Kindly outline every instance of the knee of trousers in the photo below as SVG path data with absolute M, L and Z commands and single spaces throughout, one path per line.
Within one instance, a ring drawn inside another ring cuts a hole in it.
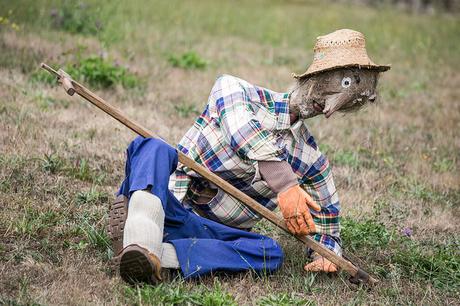
M 149 151 L 152 145 L 153 146 L 162 150 L 174 150 L 172 147 L 165 142 L 159 139 L 155 138 L 149 138 L 151 137 L 146 138 L 142 136 L 138 136 L 130 143 L 129 148 L 135 149 L 133 150 L 135 151 L 144 150 Z

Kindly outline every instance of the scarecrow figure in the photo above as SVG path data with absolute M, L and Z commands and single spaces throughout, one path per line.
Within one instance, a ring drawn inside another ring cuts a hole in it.
M 391 67 L 374 64 L 367 55 L 364 36 L 359 32 L 343 29 L 318 38 L 314 50 L 314 60 L 305 73 L 295 76 L 297 83 L 289 92 L 281 93 L 251 84 L 239 78 L 227 75 L 219 77 L 213 87 L 205 109 L 178 144 L 179 150 L 271 210 L 279 208 L 290 231 L 297 235 L 308 235 L 341 256 L 340 226 L 339 222 L 340 206 L 328 159 L 320 151 L 304 120 L 321 114 L 328 118 L 337 111 L 344 112 L 356 111 L 367 103 L 375 101 L 378 75 Z M 126 167 L 126 178 L 121 187 L 119 200 L 111 207 L 109 231 L 120 263 L 120 275 L 127 281 L 148 281 L 161 279 L 160 271 L 162 267 L 179 269 L 185 278 L 198 276 L 214 271 L 238 271 L 273 272 L 281 266 L 283 255 L 281 248 L 273 239 L 251 232 L 251 228 L 261 219 L 256 213 L 183 165 L 177 165 L 177 152 L 159 140 L 138 138 L 129 146 Z M 337 266 L 315 253 L 310 253 L 312 261 L 304 266 L 305 271 L 336 272 Z

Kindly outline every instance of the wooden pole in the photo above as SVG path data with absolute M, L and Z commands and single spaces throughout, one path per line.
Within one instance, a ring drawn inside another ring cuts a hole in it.
M 57 77 L 58 81 L 63 85 L 67 93 L 71 96 L 76 93 L 136 133 L 144 137 L 155 137 L 154 133 L 128 118 L 119 110 L 74 80 L 66 73 L 62 70 L 57 71 L 42 62 L 41 67 Z M 193 170 L 200 175 L 219 187 L 227 193 L 231 195 L 256 212 L 287 233 L 292 235 L 289 231 L 283 219 L 279 216 L 233 186 L 218 176 L 202 166 L 186 155 L 178 150 L 178 158 L 179 162 Z M 310 237 L 293 235 L 298 240 L 335 264 L 350 274 L 355 281 L 359 281 L 373 285 L 379 281 L 366 272 L 344 258 L 339 256 Z

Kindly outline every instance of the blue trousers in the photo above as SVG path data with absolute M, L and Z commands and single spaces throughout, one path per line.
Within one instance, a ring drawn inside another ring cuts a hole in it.
M 235 272 L 251 270 L 257 273 L 270 273 L 276 270 L 282 265 L 283 253 L 278 243 L 272 239 L 259 234 L 235 229 L 199 216 L 184 208 L 168 189 L 169 176 L 174 172 L 177 166 L 178 156 L 175 149 L 158 139 L 137 137 L 130 145 L 127 150 L 127 157 L 125 169 L 126 175 L 119 192 L 129 198 L 134 191 L 147 189 L 161 199 L 165 213 L 164 242 L 172 243 L 176 250 L 182 274 L 186 278 L 197 277 L 215 271 L 222 271 Z

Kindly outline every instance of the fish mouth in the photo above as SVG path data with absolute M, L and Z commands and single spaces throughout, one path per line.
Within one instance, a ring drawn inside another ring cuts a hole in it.
M 337 110 L 333 108 L 334 109 L 323 109 L 322 113 L 324 113 L 325 117 L 328 118 Z
M 324 112 L 325 117 L 328 118 L 336 111 L 332 110 L 330 111 Z
M 322 112 L 325 116 L 327 118 L 329 118 L 333 113 L 341 108 L 347 102 L 348 96 L 344 94 L 332 94 L 334 95 L 330 95 L 326 98 L 324 106 Z

